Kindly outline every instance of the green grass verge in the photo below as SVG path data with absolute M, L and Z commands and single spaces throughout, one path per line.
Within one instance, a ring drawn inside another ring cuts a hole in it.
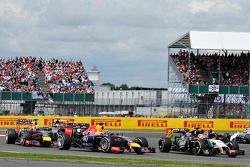
M 139 159 L 121 158 L 109 158 L 81 156 L 60 155 L 48 154 L 20 153 L 4 152 L 0 152 L 0 158 L 5 159 L 18 159 L 23 160 L 21 159 L 30 160 L 48 161 L 65 162 L 85 163 L 94 164 L 104 164 L 134 166 L 186 166 L 207 167 L 237 167 L 242 167 L 245 165 L 230 165 L 222 164 L 202 163 L 198 163 L 188 162 L 176 161 L 156 160 L 143 159 L 143 158 Z

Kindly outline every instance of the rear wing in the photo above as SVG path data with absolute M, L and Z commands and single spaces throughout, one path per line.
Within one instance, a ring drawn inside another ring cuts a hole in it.
M 25 125 L 29 125 L 33 124 L 34 120 L 32 119 L 18 119 L 16 122 L 16 124 Z
M 167 128 L 166 131 L 166 138 L 172 138 L 174 134 L 181 134 L 179 135 L 184 134 L 189 131 L 189 129 L 177 128 Z
M 86 123 L 69 123 L 68 122 L 67 127 L 73 127 L 74 129 L 74 127 L 86 129 L 89 128 L 90 124 Z
M 53 119 L 52 125 L 55 126 L 64 126 L 70 123 L 68 122 L 70 121 L 63 119 Z
M 95 125 L 92 125 L 82 133 L 86 135 L 87 134 L 97 135 L 100 135 L 104 133 L 104 128 L 103 124 L 99 124 Z
M 20 131 L 19 130 L 22 125 L 27 125 L 27 127 L 30 126 L 35 126 L 37 123 L 37 119 L 20 119 L 16 120 L 16 131 Z

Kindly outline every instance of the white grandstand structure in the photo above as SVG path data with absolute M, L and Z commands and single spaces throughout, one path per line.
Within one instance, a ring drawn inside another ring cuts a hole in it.
M 188 52 L 188 53 L 193 52 L 197 55 L 201 53 L 216 53 L 219 55 L 235 53 L 239 55 L 242 53 L 249 53 L 250 49 L 250 43 L 249 45 L 250 37 L 250 33 L 246 32 L 219 32 L 197 31 L 190 31 L 185 34 L 176 40 L 168 46 L 168 88 L 173 97 L 184 99 L 186 99 L 181 101 L 186 101 L 195 100 L 197 104 L 202 101 L 196 99 L 199 98 L 194 98 L 193 94 L 189 92 L 190 80 L 184 81 L 184 76 L 180 72 L 172 58 L 170 56 L 172 52 L 179 52 L 180 50 L 184 50 Z M 249 102 L 250 88 L 248 84 L 245 91 L 249 93 L 240 93 L 241 87 L 238 90 L 238 92 L 224 94 L 220 94 L 218 91 L 216 97 L 213 101 L 210 101 L 211 105 L 207 104 L 206 110 L 209 111 L 211 107 L 218 106 L 217 111 L 218 113 L 219 109 L 219 105 L 223 105 L 224 109 L 226 105 L 231 105 L 233 106 L 238 105 L 242 105 L 245 113 L 245 117 L 249 117 L 250 110 L 249 107 L 250 106 Z M 248 58 L 249 61 L 245 63 L 248 64 L 248 81 L 250 81 L 250 58 Z M 188 67 L 190 68 L 190 53 L 188 59 Z M 201 92 L 200 94 L 196 94 L 196 96 L 205 96 Z M 221 78 L 219 70 L 219 82 Z M 190 69 L 189 71 L 189 75 L 190 75 Z M 218 58 L 220 59 L 220 55 Z M 219 68 L 220 71 L 220 65 Z

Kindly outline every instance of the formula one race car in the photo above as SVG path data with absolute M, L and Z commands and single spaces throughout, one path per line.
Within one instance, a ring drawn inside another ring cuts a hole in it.
M 52 143 L 53 142 L 47 130 L 38 128 L 36 120 L 28 119 L 20 119 L 16 121 L 16 129 L 7 129 L 6 134 L 6 143 L 9 144 L 20 144 L 24 146 L 32 145 L 49 147 Z M 26 126 L 25 128 L 21 128 L 21 126 Z
M 155 148 L 149 147 L 147 139 L 144 137 L 137 137 L 133 140 L 130 139 L 122 135 L 116 134 L 118 135 L 111 134 L 108 136 L 106 136 L 101 139 L 100 144 L 100 149 L 104 152 L 112 152 L 116 153 L 131 152 L 133 149 L 134 151 L 134 152 L 138 154 L 151 153 L 155 153 Z
M 65 128 L 65 133 L 58 136 L 58 145 L 59 149 L 63 150 L 67 150 L 71 147 L 82 148 L 89 149 L 93 151 L 101 151 L 105 152 L 122 153 L 128 151 L 134 150 L 137 154 L 142 154 L 146 152 L 155 152 L 155 148 L 149 148 L 148 145 L 146 138 L 142 137 L 138 137 L 133 141 L 126 137 L 121 135 L 118 135 L 110 134 L 106 131 L 104 131 L 104 127 L 101 123 L 97 125 L 93 125 L 91 126 L 87 129 L 77 128 L 78 129 L 72 128 Z
M 50 127 L 44 128 L 46 127 L 42 128 L 45 129 L 49 131 L 49 133 L 52 138 L 52 140 L 57 142 L 57 139 L 59 135 L 65 133 L 65 129 L 70 129 L 74 130 L 79 129 L 86 130 L 89 126 L 89 124 L 85 123 L 69 123 L 68 120 L 60 120 L 58 119 L 54 121 L 52 126 Z
M 205 154 L 209 155 L 226 154 L 230 157 L 234 157 L 238 155 L 243 155 L 246 153 L 242 150 L 239 150 L 239 146 L 237 142 L 234 140 L 227 143 L 225 143 L 222 141 L 215 138 L 209 138 L 208 130 L 204 132 L 204 131 L 200 129 L 196 129 L 190 132 L 186 129 L 167 129 L 167 132 L 166 137 L 160 139 L 159 142 L 159 148 L 161 152 L 178 151 L 187 152 L 191 153 L 195 155 L 205 155 Z M 174 140 L 171 140 L 174 134 L 175 133 L 180 134 L 179 136 L 175 136 Z
M 229 135 L 228 133 L 228 139 L 229 137 L 230 141 L 235 140 L 237 141 L 235 142 L 242 143 L 250 144 L 250 128 L 247 128 L 245 131 L 241 132 L 237 132 L 232 135 Z

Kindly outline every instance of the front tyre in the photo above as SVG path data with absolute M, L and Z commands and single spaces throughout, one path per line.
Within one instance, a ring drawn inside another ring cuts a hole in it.
M 43 146 L 46 147 L 51 147 L 51 142 L 43 142 Z
M 15 129 L 7 129 L 6 134 L 6 143 L 9 144 L 15 144 L 16 138 L 16 133 Z
M 133 150 L 134 150 L 136 154 L 144 154 L 144 151 L 143 153 L 140 147 L 134 147 Z
M 142 147 L 148 147 L 149 145 L 147 139 L 144 137 L 137 137 L 132 141 L 138 144 Z

